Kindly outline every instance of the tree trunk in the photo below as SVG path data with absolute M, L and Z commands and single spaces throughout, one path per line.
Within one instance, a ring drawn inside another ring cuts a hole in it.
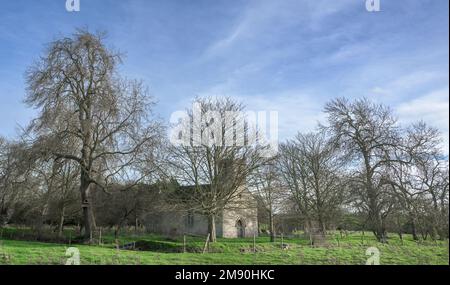
M 369 195 L 370 204 L 369 215 L 371 229 L 378 241 L 382 243 L 387 243 L 387 234 L 383 224 L 383 220 L 378 210 L 376 199 L 375 199 Z
M 384 243 L 385 241 L 384 233 L 379 220 L 377 217 L 372 216 L 371 219 L 370 224 L 370 228 L 372 232 L 376 238 L 378 242 Z
M 90 206 L 90 202 L 88 196 L 88 192 L 90 183 L 89 183 L 87 174 L 82 169 L 81 178 L 80 188 L 82 204 L 83 217 L 84 239 L 86 241 L 91 241 L 92 233 L 91 219 Z
M 321 213 L 319 213 L 318 218 L 318 228 L 319 226 L 318 230 L 321 236 L 325 237 L 326 233 L 326 227 Z
M 387 243 L 387 234 L 385 230 L 380 226 L 376 226 L 372 231 L 377 239 L 377 241 L 383 243 Z
M 7 208 L 4 205 L 3 201 L 2 201 L 2 205 L 0 209 L 0 227 L 6 226 L 7 225 L 9 221 L 9 217 Z M 1 199 L 3 200 L 5 198 Z
M 216 242 L 217 240 L 216 235 L 216 231 L 215 216 L 214 214 L 210 214 L 208 218 L 208 231 L 210 235 L 210 242 Z
M 58 237 L 61 238 L 63 235 L 64 224 L 65 216 L 65 206 L 63 205 L 61 210 L 60 217 L 58 233 Z
M 414 218 L 411 218 L 411 227 L 413 240 L 415 241 L 419 240 L 417 233 L 416 223 Z
M 121 225 L 116 225 L 115 227 L 114 234 L 115 240 L 119 239 L 118 238 L 121 227 Z
M 269 224 L 270 238 L 270 242 L 275 242 L 275 230 L 274 226 L 273 215 L 272 211 L 269 211 Z
M 36 222 L 36 226 L 35 224 L 37 235 L 37 240 L 41 240 L 43 231 L 44 223 L 44 214 L 45 213 L 41 212 Z
M 309 235 L 314 234 L 314 228 L 313 223 L 309 217 L 306 217 L 305 228 L 304 230 L 305 234 Z
M 94 204 L 93 200 L 90 200 L 90 204 L 89 211 L 90 209 L 90 214 L 92 229 L 94 232 L 97 228 L 96 221 L 93 205 Z
M 379 242 L 383 243 L 387 243 L 387 237 L 386 232 L 383 225 L 383 222 L 379 208 L 379 200 L 377 190 L 373 184 L 373 170 L 370 164 L 370 157 L 369 153 L 365 150 L 363 150 L 363 154 L 366 174 L 366 178 L 365 185 L 367 193 L 368 200 L 369 214 L 369 218 L 370 228 Z

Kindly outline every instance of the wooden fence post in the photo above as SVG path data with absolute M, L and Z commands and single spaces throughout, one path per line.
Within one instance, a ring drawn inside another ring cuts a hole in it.
M 253 252 L 256 253 L 256 234 L 254 234 L 253 237 Z
M 206 241 L 204 246 L 203 253 L 203 254 L 207 252 L 206 251 L 209 245 L 210 234 L 208 233 Z
M 183 253 L 186 253 L 186 235 L 183 235 Z
M 102 246 L 102 229 L 100 226 L 99 231 L 99 245 Z

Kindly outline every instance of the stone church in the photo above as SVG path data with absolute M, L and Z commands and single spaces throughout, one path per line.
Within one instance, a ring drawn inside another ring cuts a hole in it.
M 216 233 L 217 237 L 232 238 L 251 237 L 258 235 L 257 202 L 254 196 L 246 189 L 242 189 L 233 202 L 219 213 L 215 219 L 216 225 Z M 147 229 L 152 232 L 169 236 L 192 235 L 206 236 L 208 233 L 208 218 L 201 214 L 189 211 L 165 211 L 157 214 L 153 214 L 146 218 L 145 224 Z

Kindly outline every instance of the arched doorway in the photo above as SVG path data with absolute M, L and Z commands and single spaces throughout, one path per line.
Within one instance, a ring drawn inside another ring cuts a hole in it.
M 238 219 L 238 221 L 236 223 L 237 237 L 240 238 L 244 238 L 245 236 L 245 223 L 240 219 Z

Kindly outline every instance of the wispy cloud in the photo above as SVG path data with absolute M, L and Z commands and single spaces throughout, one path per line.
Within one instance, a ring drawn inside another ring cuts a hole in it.
M 397 113 L 402 123 L 422 118 L 439 127 L 448 141 L 448 125 L 443 117 L 448 114 L 449 59 L 448 46 L 448 1 L 383 1 L 381 13 L 367 13 L 364 0 L 237 0 L 232 3 L 228 0 L 199 0 L 194 3 L 158 0 L 152 1 L 139 0 L 129 1 L 101 0 L 84 2 L 80 13 L 66 13 L 64 5 L 52 0 L 32 1 L 5 1 L 0 12 L 0 135 L 12 134 L 17 123 L 26 124 L 31 112 L 21 103 L 24 93 L 23 71 L 42 53 L 43 44 L 59 36 L 70 34 L 75 28 L 87 26 L 92 30 L 106 30 L 110 34 L 106 44 L 127 53 L 121 72 L 128 77 L 143 79 L 159 102 L 157 111 L 166 119 L 175 111 L 188 107 L 193 97 L 202 95 L 231 96 L 241 99 L 250 110 L 274 110 L 279 112 L 280 140 L 288 138 L 297 132 L 314 130 L 318 120 L 323 120 L 322 107 L 328 100 L 340 96 L 355 98 L 364 96 L 391 106 Z
M 443 134 L 444 148 L 448 155 L 449 147 L 449 88 L 447 87 L 433 91 L 429 93 L 409 101 L 400 104 L 397 109 L 400 120 L 403 124 L 408 124 L 422 120 L 435 127 L 439 128 Z
M 323 0 L 309 1 L 288 0 L 280 1 L 260 0 L 262 1 L 250 1 L 242 13 L 231 26 L 230 30 L 220 38 L 210 44 L 205 51 L 205 57 L 210 58 L 220 54 L 240 44 L 247 45 L 260 45 L 264 46 L 264 41 L 273 36 L 273 40 L 279 37 L 275 36 L 277 32 L 283 33 L 284 30 L 295 27 L 299 33 L 303 30 L 316 30 L 321 26 L 322 20 L 326 17 L 339 12 L 351 5 L 355 6 L 355 1 L 350 0 L 332 1 Z

